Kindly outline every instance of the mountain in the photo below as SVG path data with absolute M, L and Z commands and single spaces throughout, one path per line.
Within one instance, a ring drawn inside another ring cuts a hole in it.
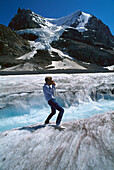
M 16 57 L 18 57 L 27 53 L 31 51 L 31 48 L 27 40 L 23 39 L 19 34 L 17 34 L 9 28 L 5 27 L 5 26 L 0 24 L 0 66 L 1 64 L 2 68 L 5 68 L 13 66 L 17 64 L 19 64 L 19 63 L 16 59 Z
M 109 27 L 104 24 L 101 20 L 92 15 L 83 12 L 79 10 L 68 16 L 57 19 L 49 18 L 45 18 L 35 13 L 28 9 L 27 10 L 19 8 L 16 15 L 12 19 L 8 26 L 11 29 L 21 36 L 23 38 L 29 41 L 32 51 L 21 56 L 16 58 L 21 65 L 22 71 L 24 67 L 25 69 L 25 64 L 27 64 L 35 70 L 44 69 L 42 70 L 57 69 L 65 69 L 98 70 L 104 70 L 103 66 L 109 66 L 114 64 L 114 37 L 111 33 Z M 19 69 L 19 65 L 12 69 L 17 70 Z

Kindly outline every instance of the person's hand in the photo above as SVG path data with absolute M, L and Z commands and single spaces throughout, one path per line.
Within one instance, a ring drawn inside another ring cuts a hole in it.
M 51 84 L 56 85 L 54 81 L 51 82 L 53 83 Z

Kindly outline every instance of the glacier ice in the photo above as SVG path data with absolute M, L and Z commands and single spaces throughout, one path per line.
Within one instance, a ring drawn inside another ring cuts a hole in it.
M 104 114 L 94 116 L 90 118 L 81 120 L 77 120 L 61 123 L 67 128 L 64 130 L 59 130 L 49 126 L 45 126 L 42 124 L 37 124 L 30 126 L 25 127 L 3 132 L 0 133 L 0 169 L 6 170 L 10 170 L 14 169 L 19 170 L 26 170 L 24 169 L 31 170 L 29 169 L 35 170 L 39 169 L 44 170 L 87 170 L 113 170 L 114 164 L 114 123 L 113 125 L 114 117 L 114 112 L 109 112 Z
M 109 111 L 114 110 L 114 89 L 113 85 L 114 81 L 114 73 L 95 73 L 93 74 L 53 74 L 51 75 L 55 81 L 57 85 L 56 90 L 56 98 L 59 103 L 64 107 L 65 111 L 63 121 L 70 121 L 70 120 L 86 118 L 90 117 L 93 115 L 103 113 Z M 0 126 L 0 131 L 2 131 L 18 127 L 20 127 L 32 124 L 39 122 L 43 122 L 50 112 L 50 108 L 44 98 L 42 88 L 44 83 L 45 76 L 48 76 L 48 74 L 44 75 L 43 73 L 39 75 L 27 75 L 5 76 L 0 76 Z M 57 115 L 55 115 L 51 121 L 55 121 Z

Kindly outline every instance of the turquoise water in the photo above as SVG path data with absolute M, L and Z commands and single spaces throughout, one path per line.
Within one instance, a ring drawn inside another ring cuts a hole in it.
M 0 110 L 0 131 L 3 131 L 8 130 L 14 128 L 26 126 L 32 124 L 38 123 L 39 122 L 43 123 L 46 118 L 50 112 L 50 106 L 49 108 L 46 104 L 46 108 L 45 105 L 43 108 L 35 106 L 33 107 L 26 107 L 25 110 L 23 108 L 19 108 L 11 107 Z M 112 100 L 100 100 L 96 102 L 95 101 L 91 102 L 83 102 L 75 106 L 75 103 L 73 106 L 67 107 L 64 106 L 65 111 L 64 114 L 62 121 L 71 121 L 71 120 L 87 118 L 97 114 L 101 114 L 109 111 L 113 111 L 114 109 L 114 101 Z M 56 121 L 56 118 L 58 114 L 58 111 L 57 111 L 55 116 L 50 120 L 52 121 Z
M 101 73 L 97 74 L 57 74 L 51 75 L 55 81 L 57 85 L 56 92 L 56 96 L 58 103 L 65 109 L 64 115 L 62 121 L 69 121 L 79 119 L 87 118 L 97 114 L 100 114 L 111 111 L 114 111 L 114 73 Z M 18 76 L 0 76 L 0 131 L 8 130 L 14 128 L 21 127 L 41 122 L 42 125 L 43 123 L 50 112 L 50 108 L 44 98 L 42 88 L 44 83 L 45 75 L 20 75 L 22 76 L 16 75 Z M 57 113 L 52 119 L 52 121 L 56 121 L 56 116 L 57 118 L 58 110 Z

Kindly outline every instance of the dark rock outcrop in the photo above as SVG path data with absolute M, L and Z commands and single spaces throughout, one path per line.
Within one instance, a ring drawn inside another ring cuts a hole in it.
M 30 62 L 35 64 L 36 63 L 37 64 L 44 69 L 45 69 L 45 66 L 47 66 L 51 64 L 51 57 L 49 52 L 47 51 L 49 50 L 37 50 L 37 52 L 34 56 L 34 58 L 32 58 L 29 60 Z
M 89 19 L 89 23 L 88 21 L 86 28 L 89 30 L 94 31 L 92 32 L 97 32 L 96 35 L 96 42 L 97 40 L 98 36 L 99 38 L 98 41 L 99 39 L 102 41 L 103 43 L 103 39 L 100 39 L 100 38 L 99 36 L 101 35 L 101 37 L 102 35 L 105 40 L 106 36 L 108 38 L 113 41 L 114 41 L 114 37 L 111 33 L 109 27 L 103 23 L 100 19 L 98 19 L 94 16 L 93 16 Z
M 108 26 L 104 24 L 101 20 L 92 15 L 91 14 L 87 23 L 86 23 L 84 27 L 86 28 L 86 31 L 85 31 L 81 33 L 83 37 L 86 41 L 94 42 L 98 42 L 103 44 L 109 47 L 112 46 L 114 47 L 114 36 L 112 35 L 110 30 Z M 79 11 L 77 12 L 76 10 L 76 12 L 72 14 L 72 15 L 68 17 L 67 15 L 63 21 L 62 17 L 60 20 L 62 20 L 62 25 L 66 25 L 70 26 L 74 28 L 78 27 L 78 25 L 79 25 L 81 21 L 82 23 L 86 21 L 84 21 L 84 16 L 85 14 L 83 12 Z M 83 22 L 80 18 L 82 14 L 83 18 Z M 68 18 L 68 22 L 67 20 Z M 65 19 L 65 23 L 64 21 Z M 70 23 L 71 21 L 71 25 Z
M 51 53 L 53 54 L 50 54 L 48 50 L 37 50 L 37 53 L 34 55 L 35 56 L 28 61 L 31 62 L 33 64 L 37 64 L 37 65 L 45 70 L 46 68 L 45 67 L 52 64 L 52 59 L 51 55 L 53 55 L 54 55 L 53 60 L 54 61 L 58 61 L 63 60 L 58 56 L 59 55 L 54 52 Z
M 33 16 L 32 11 L 28 9 L 27 10 L 23 9 L 22 10 L 19 8 L 16 15 L 12 19 L 8 26 L 9 27 L 13 30 L 18 30 L 30 28 L 41 28 L 41 25 L 45 25 L 45 22 L 41 16 L 34 13 L 34 19 Z M 37 18 L 35 21 L 35 17 Z
M 63 33 L 60 38 L 72 39 L 73 40 L 82 41 L 82 35 L 78 30 L 71 28 L 67 28 Z
M 2 68 L 5 68 L 11 66 L 12 66 L 18 63 L 18 61 L 14 59 L 19 56 L 23 55 L 31 50 L 29 43 L 24 39 L 9 28 L 4 26 L 0 24 L 0 66 L 1 64 Z
M 25 34 L 20 34 L 21 37 L 27 40 L 35 41 L 35 40 L 39 37 L 32 33 L 23 33 Z
M 70 28 L 68 29 L 66 29 L 64 33 L 63 33 L 58 41 L 53 41 L 51 45 L 55 48 L 57 48 L 67 53 L 71 56 L 77 59 L 77 60 L 86 62 L 96 64 L 102 66 L 106 66 L 114 64 L 114 52 L 113 47 L 108 46 L 107 44 L 102 42 L 102 43 L 98 40 L 95 42 L 92 38 L 88 36 L 88 39 L 85 39 L 83 34 L 79 33 L 77 30 Z

